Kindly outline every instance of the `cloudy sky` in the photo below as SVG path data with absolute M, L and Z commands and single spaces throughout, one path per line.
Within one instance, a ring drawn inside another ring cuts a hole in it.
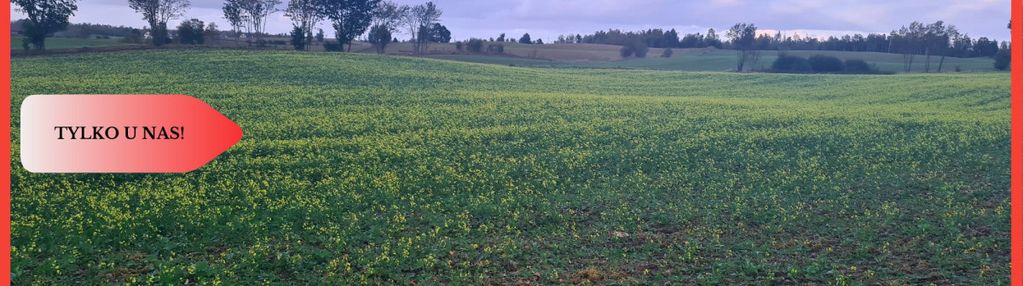
M 886 32 L 915 20 L 929 22 L 943 20 L 975 38 L 982 36 L 1008 41 L 1009 32 L 1006 26 L 1010 17 L 1010 0 L 674 0 L 434 0 L 444 13 L 440 21 L 451 30 L 456 40 L 472 37 L 495 37 L 502 32 L 516 37 L 528 31 L 534 39 L 543 38 L 549 42 L 561 34 L 586 33 L 611 28 L 630 30 L 653 28 L 674 28 L 682 32 L 702 32 L 710 28 L 722 30 L 737 22 L 753 22 L 764 30 L 820 37 L 836 34 L 879 32 Z M 141 27 L 145 25 L 140 16 L 127 7 L 127 0 L 79 0 L 79 9 L 71 22 L 86 22 Z M 224 0 L 193 0 L 186 17 L 216 23 L 222 29 L 229 27 L 222 17 L 221 7 Z M 268 23 L 268 33 L 284 33 L 290 31 L 290 21 L 281 13 L 275 13 Z M 426 0 L 395 0 L 402 4 L 420 4 Z M 12 17 L 16 19 L 22 17 L 12 6 Z M 329 25 L 321 22 L 321 26 L 330 35 Z M 171 25 L 176 26 L 178 21 L 171 21 Z

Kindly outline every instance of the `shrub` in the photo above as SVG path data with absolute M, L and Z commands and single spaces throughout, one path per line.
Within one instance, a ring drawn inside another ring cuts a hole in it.
M 475 38 L 471 38 L 467 43 L 466 46 L 467 50 L 472 53 L 481 53 L 483 50 L 483 40 Z
M 808 59 L 809 64 L 813 72 L 820 73 L 837 73 L 841 72 L 845 69 L 843 61 L 838 58 L 833 56 L 819 55 L 815 55 Z
M 806 58 L 790 55 L 780 54 L 772 64 L 771 69 L 773 72 L 794 73 L 809 73 L 813 71 L 809 62 Z
M 845 61 L 845 72 L 855 74 L 870 74 L 878 72 L 875 67 L 869 64 L 865 61 L 860 59 L 850 59 Z
M 464 43 L 462 42 L 456 42 L 455 45 L 457 51 L 462 52 L 464 51 Z
M 638 41 L 636 41 L 633 45 L 634 53 L 637 58 L 645 58 L 648 52 L 648 48 L 646 44 L 642 42 Z
M 634 51 L 633 52 L 632 48 L 626 45 L 627 46 L 623 46 L 620 50 L 620 56 L 623 58 L 628 58 L 632 56 Z
M 504 52 L 504 45 L 499 43 L 500 44 L 494 44 L 488 45 L 487 50 L 490 53 L 503 54 Z
M 994 55 L 994 68 L 998 70 L 1006 70 L 1010 67 L 1011 63 L 1011 52 L 1007 49 L 1001 49 Z
M 333 51 L 338 52 L 343 51 L 342 46 L 341 44 L 335 41 L 324 41 L 323 44 L 325 50 L 328 51 Z
M 666 58 L 671 58 L 673 54 L 673 50 L 671 48 L 667 48 L 663 50 L 661 57 Z
M 204 23 L 197 19 L 190 19 L 192 20 L 183 21 L 178 27 L 178 37 L 181 44 L 204 44 Z
M 648 48 L 645 43 L 637 39 L 633 39 L 624 44 L 620 51 L 621 58 L 627 58 L 631 56 L 634 56 L 638 58 L 645 58 L 648 52 Z

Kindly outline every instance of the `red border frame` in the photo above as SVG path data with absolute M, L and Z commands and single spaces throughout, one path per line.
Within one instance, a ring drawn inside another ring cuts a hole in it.
M 11 285 L 11 279 L 11 151 L 11 83 L 10 72 L 11 66 L 10 51 L 6 51 L 2 57 L 0 76 L 4 79 L 0 81 L 0 87 L 4 92 L 0 104 L 3 108 L 0 117 L 0 131 L 4 139 L 0 145 L 0 155 L 7 159 L 2 165 L 2 171 L 0 175 L 0 184 L 2 188 L 0 192 L 0 256 L 4 257 L 0 261 L 0 285 Z M 10 32 L 11 28 L 10 1 L 0 1 L 4 7 L 2 7 L 3 18 L 0 24 L 0 46 L 10 47 Z
M 1011 212 L 1011 244 L 1010 251 L 1011 260 L 1010 264 L 1011 270 L 1011 285 L 1023 285 L 1023 234 L 1023 158 L 1023 123 L 1021 119 L 1023 115 L 1023 84 L 1023 48 L 1019 48 L 1018 44 L 1023 37 L 1023 13 L 1023 0 L 1013 0 L 1011 4 L 1012 21 L 1011 28 L 1012 32 L 1011 41 L 1017 43 L 1012 50 L 1011 75 L 1012 86 L 1011 99 Z
M 1011 76 L 1012 80 L 1011 103 L 1011 230 L 1011 285 L 1023 285 L 1023 233 L 1023 157 L 1023 97 L 1023 48 L 1012 48 L 1012 61 Z M 0 113 L 0 131 L 4 139 L 0 145 L 0 156 L 7 158 L 6 162 L 0 165 L 0 217 L 0 285 L 11 285 L 11 279 L 11 85 L 10 75 L 11 63 L 9 50 L 0 59 L 0 87 L 4 92 L 0 100 L 0 106 L 4 107 Z M 1011 2 L 1012 24 L 1011 42 L 1023 43 L 1023 0 L 1015 0 Z M 1 1 L 2 17 L 0 24 L 0 47 L 10 47 L 10 1 Z

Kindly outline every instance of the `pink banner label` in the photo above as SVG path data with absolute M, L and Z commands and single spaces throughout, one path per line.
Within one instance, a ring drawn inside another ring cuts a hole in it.
M 181 173 L 198 169 L 238 142 L 243 135 L 240 127 L 205 103 L 193 97 L 182 95 L 35 95 L 24 99 L 21 108 L 20 146 L 22 164 L 28 171 L 43 173 Z

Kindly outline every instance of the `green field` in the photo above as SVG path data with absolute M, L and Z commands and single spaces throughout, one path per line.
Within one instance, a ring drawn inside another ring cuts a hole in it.
M 1004 73 L 928 74 L 869 76 L 754 74 L 588 69 L 538 69 L 411 58 L 328 53 L 187 50 L 122 52 L 13 59 L 12 281 L 16 284 L 118 283 L 161 284 L 487 284 L 813 284 L 926 284 L 1005 285 L 1009 275 L 1009 75 Z M 18 108 L 25 95 L 56 93 L 183 93 L 201 98 L 241 125 L 246 134 L 240 143 L 206 166 L 188 174 L 29 174 L 18 161 Z
M 63 49 L 91 48 L 102 47 L 125 46 L 131 45 L 133 44 L 123 42 L 119 39 L 106 39 L 84 38 L 59 38 L 51 37 L 46 39 L 45 44 L 47 49 L 52 49 L 56 50 Z M 22 38 L 18 36 L 12 36 L 11 45 L 11 49 L 18 51 L 23 50 L 22 42 Z

